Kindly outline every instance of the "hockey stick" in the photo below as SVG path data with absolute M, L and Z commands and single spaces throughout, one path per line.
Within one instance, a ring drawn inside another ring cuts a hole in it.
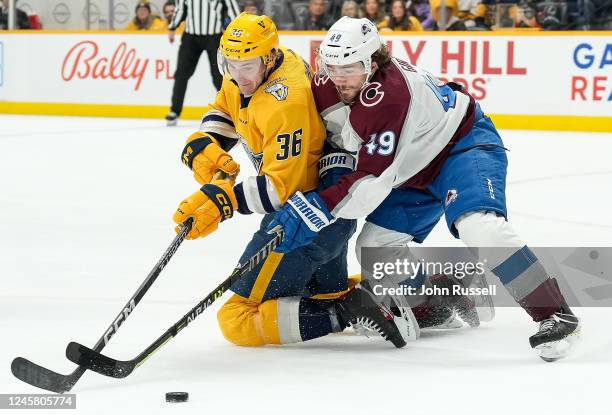
M 67 358 L 73 362 L 86 367 L 91 370 L 104 375 L 117 378 L 125 378 L 155 352 L 174 337 L 205 310 L 247 272 L 251 270 L 267 257 L 282 241 L 283 233 L 279 228 L 274 238 L 270 241 L 244 264 L 236 267 L 229 277 L 218 286 L 147 348 L 132 360 L 122 361 L 113 359 L 73 341 L 67 346 L 66 353 Z
M 69 392 L 88 368 L 81 365 L 68 375 L 59 374 L 36 364 L 22 357 L 16 357 L 11 364 L 11 370 L 14 376 L 24 382 L 36 387 L 58 393 Z M 189 218 L 180 228 L 179 232 L 147 277 L 110 325 L 94 346 L 94 350 L 101 351 L 124 322 L 152 285 L 184 240 L 192 225 L 193 219 Z

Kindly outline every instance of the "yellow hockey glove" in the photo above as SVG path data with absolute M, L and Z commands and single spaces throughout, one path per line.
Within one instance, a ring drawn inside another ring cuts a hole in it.
M 233 159 L 229 153 L 222 149 L 218 141 L 209 134 L 202 132 L 196 132 L 189 137 L 181 157 L 182 162 L 192 170 L 195 178 L 199 184 L 203 185 L 211 182 L 216 171 L 220 170 L 224 172 L 228 175 L 231 182 L 234 183 L 235 179 L 239 172 L 240 166 Z
M 226 180 L 213 180 L 211 184 L 206 184 L 199 190 L 191 195 L 180 203 L 173 217 L 174 222 L 179 225 L 190 217 L 194 218 L 194 220 L 191 231 L 187 234 L 186 239 L 194 239 L 207 236 L 216 230 L 219 223 L 232 217 L 235 209 L 239 206 L 232 187 L 232 183 Z M 179 227 L 177 226 L 175 231 L 179 232 Z

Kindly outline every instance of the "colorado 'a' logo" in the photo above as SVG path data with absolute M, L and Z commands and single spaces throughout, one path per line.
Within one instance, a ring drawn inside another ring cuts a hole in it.
M 379 82 L 373 82 L 363 89 L 360 94 L 360 100 L 361 104 L 367 107 L 371 107 L 376 105 L 383 99 L 384 95 L 384 91 L 379 91 L 382 86 Z
M 274 84 L 269 86 L 265 88 L 265 92 L 270 93 L 275 98 L 279 101 L 282 101 L 286 99 L 288 94 L 288 87 L 280 83 L 276 83 Z

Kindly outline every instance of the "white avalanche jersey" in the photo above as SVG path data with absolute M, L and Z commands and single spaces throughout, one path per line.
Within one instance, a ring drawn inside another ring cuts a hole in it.
M 467 92 L 453 90 L 449 85 L 442 83 L 427 72 L 394 57 L 391 62 L 377 70 L 369 83 L 350 106 L 341 103 L 334 85 L 328 77 L 317 75 L 313 80 L 313 91 L 318 109 L 331 135 L 328 139 L 335 146 L 354 153 L 357 157 L 356 171 L 346 175 L 334 185 L 319 194 L 335 217 L 354 218 L 364 217 L 375 209 L 386 198 L 393 188 L 406 187 L 424 189 L 435 179 L 448 155 L 452 146 L 470 131 L 474 121 L 475 101 Z

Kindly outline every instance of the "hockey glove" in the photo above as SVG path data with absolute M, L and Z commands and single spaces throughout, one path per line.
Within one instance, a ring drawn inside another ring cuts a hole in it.
M 186 239 L 194 239 L 206 236 L 213 232 L 217 229 L 219 222 L 223 221 L 232 217 L 235 209 L 237 209 L 238 203 L 230 181 L 224 180 L 214 180 L 211 184 L 206 184 L 199 190 L 181 202 L 173 216 L 174 222 L 179 225 L 190 217 L 194 218 L 194 220 L 191 231 L 187 234 Z M 175 231 L 179 232 L 179 227 L 177 226 Z
M 334 219 L 325 204 L 315 192 L 310 192 L 305 195 L 298 191 L 288 199 L 286 203 L 277 213 L 273 221 L 269 224 L 267 229 L 270 234 L 277 226 L 281 226 L 284 231 L 284 237 L 276 252 L 286 253 L 302 246 L 308 245 L 318 234 L 320 230 L 331 223 Z
M 240 168 L 239 164 L 234 161 L 230 154 L 223 150 L 217 140 L 208 134 L 201 132 L 196 132 L 190 136 L 181 156 L 181 161 L 193 171 L 195 179 L 202 185 L 209 183 L 213 180 L 213 176 L 219 169 L 227 174 L 233 185 Z

